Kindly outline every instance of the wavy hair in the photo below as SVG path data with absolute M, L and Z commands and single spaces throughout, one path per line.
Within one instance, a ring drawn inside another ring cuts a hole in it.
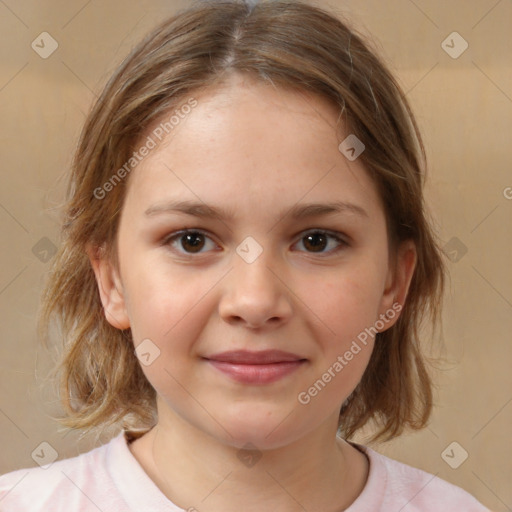
M 402 433 L 405 428 L 425 428 L 433 408 L 433 383 L 419 342 L 419 330 L 427 318 L 436 326 L 440 316 L 445 276 L 444 258 L 425 208 L 423 194 L 426 166 L 425 152 L 419 130 L 404 93 L 375 50 L 341 17 L 305 2 L 276 0 L 254 5 L 240 1 L 201 2 L 163 21 L 136 46 L 111 77 L 86 119 L 72 164 L 63 216 L 60 247 L 53 261 L 43 293 L 39 318 L 39 333 L 48 346 L 53 318 L 59 323 L 63 346 L 55 372 L 65 415 L 56 419 L 67 427 L 89 431 L 100 427 L 119 426 L 138 435 L 156 424 L 156 392 L 144 376 L 135 353 L 130 330 L 117 330 L 106 321 L 92 266 L 85 251 L 88 246 L 103 247 L 114 259 L 118 225 L 129 176 L 123 178 L 99 201 L 97 191 L 129 160 L 147 129 L 196 93 L 218 83 L 230 73 L 245 73 L 276 86 L 306 91 L 327 98 L 339 111 L 339 121 L 367 146 L 360 157 L 383 200 L 391 246 L 411 238 L 417 247 L 417 262 L 406 302 L 397 323 L 378 335 L 369 364 L 358 386 L 340 410 L 339 431 L 347 439 L 372 419 L 378 427 L 371 440 L 390 439 Z

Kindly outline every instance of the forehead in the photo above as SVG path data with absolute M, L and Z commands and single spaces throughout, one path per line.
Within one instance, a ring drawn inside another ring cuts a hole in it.
M 349 161 L 338 150 L 339 143 L 349 134 L 338 121 L 339 110 L 325 98 L 302 91 L 282 88 L 244 76 L 236 75 L 217 87 L 191 95 L 197 104 L 175 119 L 176 123 L 156 146 L 132 172 L 127 203 L 145 210 L 151 204 L 173 197 L 226 205 L 233 210 L 281 210 L 283 204 L 294 204 L 302 199 L 306 202 L 333 201 L 362 202 L 371 210 L 379 209 L 380 201 L 373 183 L 360 161 Z M 166 121 L 165 117 L 152 125 L 145 136 L 150 135 Z M 184 98 L 182 105 L 190 98 Z

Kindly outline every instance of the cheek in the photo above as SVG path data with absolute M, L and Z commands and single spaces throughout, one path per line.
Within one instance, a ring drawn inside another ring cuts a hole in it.
M 189 330 L 195 326 L 200 327 L 191 320 L 197 318 L 198 302 L 204 293 L 204 282 L 202 286 L 198 279 L 188 279 L 186 284 L 177 279 L 170 280 L 160 276 L 155 279 L 145 279 L 131 288 L 131 295 L 129 313 L 134 340 L 149 337 L 154 338 L 164 348 L 164 339 L 167 344 L 173 340 L 184 339 L 178 334 L 186 331 L 190 337 L 193 333 Z
M 316 294 L 309 294 L 308 302 L 315 305 L 312 309 L 322 320 L 322 326 L 318 328 L 315 337 L 322 353 L 307 384 L 301 391 L 298 402 L 307 406 L 312 416 L 320 417 L 326 409 L 335 404 L 340 405 L 353 391 L 360 381 L 368 365 L 374 346 L 375 332 L 371 330 L 378 318 L 379 293 L 376 285 L 378 274 L 366 265 L 364 271 L 341 273 L 334 279 L 326 280 Z
M 171 272 L 170 267 L 160 255 L 155 253 L 159 257 L 151 258 L 143 258 L 133 254 L 125 259 L 125 290 L 127 311 L 135 344 L 146 338 L 154 340 L 161 350 L 166 350 L 165 342 L 182 339 L 178 334 L 186 325 L 189 330 L 195 324 L 189 320 L 196 314 L 196 308 L 207 287 L 203 273 L 181 272 L 175 269 Z
M 189 383 L 194 377 L 190 367 L 190 358 L 195 356 L 197 348 L 195 344 L 204 328 L 204 322 L 208 317 L 206 309 L 208 302 L 201 300 L 213 283 L 209 285 L 203 277 L 189 277 L 185 280 L 173 275 L 172 279 L 154 267 L 140 273 L 130 281 L 129 288 L 130 294 L 128 315 L 130 319 L 132 335 L 135 347 L 147 346 L 151 355 L 148 362 L 139 356 L 141 367 L 148 380 L 159 394 L 172 402 L 186 399 L 182 388 L 188 389 Z
M 314 304 L 313 310 L 318 311 L 318 315 L 330 329 L 330 334 L 342 343 L 354 338 L 364 329 L 371 326 L 377 320 L 380 302 L 383 290 L 383 284 L 382 269 L 368 261 L 368 264 L 363 264 L 340 270 L 338 274 L 334 274 L 329 278 L 324 280 L 319 288 L 316 284 L 317 293 L 307 295 L 309 303 Z

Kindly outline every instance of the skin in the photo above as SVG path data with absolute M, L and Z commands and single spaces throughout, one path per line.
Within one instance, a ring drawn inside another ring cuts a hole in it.
M 413 242 L 405 242 L 395 251 L 389 251 L 384 210 L 379 194 L 359 158 L 350 163 L 337 147 L 349 133 L 336 133 L 337 110 L 318 96 L 276 88 L 236 73 L 220 86 L 194 95 L 199 105 L 132 171 L 118 231 L 118 265 L 113 263 L 92 248 L 88 251 L 97 279 L 107 321 L 119 329 L 131 328 L 135 346 L 149 338 L 161 353 L 143 372 L 157 392 L 158 425 L 130 445 L 132 453 L 163 493 L 178 506 L 203 511 L 337 511 L 346 509 L 362 491 L 369 473 L 366 456 L 336 435 L 340 407 L 362 378 L 374 345 L 374 338 L 305 406 L 297 400 L 349 347 L 358 334 L 374 324 L 395 303 L 404 303 L 417 258 Z M 308 360 L 298 370 L 276 382 L 262 385 L 236 383 L 201 358 L 215 353 L 238 349 L 257 351 L 272 348 L 293 352 Z M 168 212 L 145 216 L 147 208 L 173 198 L 194 200 L 231 209 L 235 217 L 221 221 Z M 366 216 L 347 211 L 295 221 L 286 213 L 297 203 L 324 203 L 342 200 L 362 207 Z M 185 228 L 203 229 L 206 237 L 199 236 L 199 254 L 180 236 L 165 245 L 165 238 Z M 238 255 L 235 249 L 250 235 L 264 251 L 250 264 Z M 305 238 L 313 229 L 342 232 L 346 245 L 328 237 L 318 249 Z M 262 457 L 250 468 L 236 456 L 250 442 Z M 398 313 L 382 330 L 388 329 L 398 318 Z

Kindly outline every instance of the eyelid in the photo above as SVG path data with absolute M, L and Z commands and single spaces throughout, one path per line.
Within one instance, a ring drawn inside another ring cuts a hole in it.
M 211 240 L 218 245 L 215 241 L 215 237 L 210 233 L 208 231 L 201 228 L 184 228 L 178 231 L 174 231 L 163 238 L 160 245 L 166 246 L 170 246 L 172 242 L 179 239 L 187 234 L 193 233 L 197 233 L 203 235 L 207 238 Z M 179 254 L 190 256 L 198 256 L 204 253 L 193 253 L 179 252 L 178 250 Z
M 348 244 L 351 238 L 347 234 L 343 232 L 330 229 L 322 228 L 311 228 L 300 232 L 297 236 L 302 237 L 308 234 L 313 233 L 323 233 L 332 237 L 344 243 Z
M 316 253 L 315 252 L 299 251 L 309 255 L 319 255 L 325 257 L 335 255 L 343 249 L 351 245 L 349 236 L 342 232 L 337 231 L 328 229 L 320 228 L 311 228 L 301 232 L 297 235 L 299 240 L 293 244 L 299 243 L 306 235 L 311 234 L 319 233 L 324 234 L 336 240 L 339 244 L 339 246 L 329 251 Z
M 319 252 L 319 253 L 304 251 L 298 251 L 311 255 L 331 255 L 335 254 L 345 247 L 349 246 L 351 241 L 350 237 L 343 232 L 322 228 L 310 228 L 300 232 L 294 236 L 295 241 L 293 245 L 295 245 L 301 241 L 306 235 L 318 233 L 324 234 L 336 240 L 340 245 L 336 248 L 326 252 Z M 216 243 L 215 238 L 209 231 L 201 228 L 184 228 L 182 229 L 171 233 L 163 238 L 161 244 L 164 246 L 169 246 L 173 241 L 178 240 L 186 234 L 195 233 L 203 235 Z M 189 253 L 178 251 L 179 254 L 191 257 L 196 256 L 200 256 L 204 252 L 194 253 Z

